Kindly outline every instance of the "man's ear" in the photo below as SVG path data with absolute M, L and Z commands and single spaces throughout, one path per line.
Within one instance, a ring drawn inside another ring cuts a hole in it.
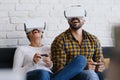
M 27 37 L 30 42 L 30 38 L 27 32 Z
M 71 22 L 71 20 L 69 18 L 68 21 L 69 25 Z

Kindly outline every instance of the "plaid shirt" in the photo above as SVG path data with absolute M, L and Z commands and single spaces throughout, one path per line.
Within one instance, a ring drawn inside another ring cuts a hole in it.
M 88 59 L 93 59 L 94 61 L 98 61 L 99 59 L 103 59 L 103 56 L 101 47 L 99 42 L 97 38 L 93 35 L 92 35 L 89 33 L 83 30 L 82 32 L 83 34 L 83 39 L 81 44 L 79 44 L 79 42 L 75 39 L 70 31 L 70 29 L 67 30 L 58 36 L 56 37 L 51 46 L 51 52 L 53 64 L 53 71 L 56 72 L 60 67 L 64 67 L 66 65 L 74 58 L 78 55 L 82 55 L 86 57 Z

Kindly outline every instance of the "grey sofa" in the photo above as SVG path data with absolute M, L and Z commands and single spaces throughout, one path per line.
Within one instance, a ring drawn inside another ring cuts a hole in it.
M 3 69 L 10 68 L 11 69 L 13 65 L 13 61 L 14 53 L 16 49 L 17 48 L 0 48 L 0 69 L 5 68 Z M 105 58 L 109 58 L 112 53 L 113 47 L 103 47 L 102 50 L 103 50 L 103 54 Z

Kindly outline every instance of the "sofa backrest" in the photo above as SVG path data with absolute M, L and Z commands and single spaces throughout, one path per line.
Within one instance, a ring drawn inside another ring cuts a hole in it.
M 103 51 L 104 58 L 110 58 L 111 54 L 113 54 L 113 51 L 114 47 L 102 47 L 102 51 Z
M 0 48 L 0 69 L 3 68 L 12 68 L 13 64 L 14 53 L 15 53 L 16 48 Z M 113 47 L 104 47 L 102 48 L 104 57 L 106 58 L 110 57 L 110 54 L 112 54 Z
M 13 64 L 14 53 L 16 48 L 0 48 L 0 68 L 12 68 Z

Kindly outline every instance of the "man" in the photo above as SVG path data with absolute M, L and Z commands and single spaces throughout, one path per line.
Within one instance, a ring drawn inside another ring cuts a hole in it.
M 64 11 L 64 14 L 66 18 L 68 21 L 70 27 L 66 31 L 62 33 L 58 36 L 56 37 L 51 46 L 51 52 L 53 64 L 53 72 L 58 72 L 64 69 L 64 67 L 68 65 L 76 56 L 80 55 L 85 56 L 87 60 L 87 64 L 83 71 L 79 73 L 70 79 L 71 80 L 85 80 L 85 76 L 86 77 L 90 78 L 87 80 L 102 80 L 103 78 L 101 74 L 102 71 L 103 73 L 104 68 L 103 57 L 102 50 L 99 42 L 97 38 L 93 35 L 89 33 L 82 29 L 82 27 L 84 24 L 85 23 L 86 11 L 84 8 L 79 5 L 75 5 L 68 8 Z M 74 66 L 76 65 L 72 65 L 70 66 Z M 72 70 L 72 69 L 73 68 L 69 69 Z M 99 78 L 97 77 L 99 76 Z M 98 76 L 97 75 L 98 73 Z
M 27 76 L 27 80 L 50 80 L 50 74 L 52 74 L 52 73 L 51 69 L 53 64 L 52 63 L 51 59 L 49 55 L 50 55 L 50 47 L 46 45 L 43 45 L 41 41 L 42 40 L 42 36 L 45 28 L 45 22 L 40 19 L 34 18 L 36 19 L 30 19 L 32 18 L 28 19 L 25 23 L 25 31 L 30 42 L 30 44 L 26 46 L 21 46 L 17 48 L 15 52 L 13 66 L 13 70 L 19 72 L 19 71 L 25 73 Z

